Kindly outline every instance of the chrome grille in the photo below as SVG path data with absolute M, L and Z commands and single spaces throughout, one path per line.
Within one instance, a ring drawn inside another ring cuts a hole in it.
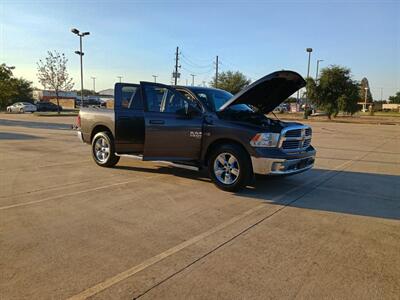
M 285 136 L 288 137 L 301 137 L 301 129 L 294 129 L 296 130 L 291 130 L 286 132 Z
M 309 126 L 291 126 L 293 127 L 284 128 L 281 135 L 280 146 L 284 151 L 289 152 L 294 152 L 303 151 L 307 149 L 311 144 L 312 130 Z

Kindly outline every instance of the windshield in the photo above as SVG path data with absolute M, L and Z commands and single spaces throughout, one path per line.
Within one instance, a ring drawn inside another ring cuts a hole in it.
M 213 111 L 218 111 L 220 107 L 230 99 L 234 96 L 230 93 L 226 91 L 214 89 L 206 89 L 202 90 L 198 89 L 200 90 L 195 90 L 193 91 L 199 99 Z

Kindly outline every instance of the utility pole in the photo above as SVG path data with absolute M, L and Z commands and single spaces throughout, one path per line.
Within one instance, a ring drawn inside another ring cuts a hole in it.
M 180 74 L 178 72 L 178 68 L 180 67 L 179 64 L 179 47 L 176 47 L 175 64 L 175 72 L 173 73 L 174 81 L 175 85 L 177 85 L 177 80 Z
M 156 77 L 157 79 L 158 75 L 152 75 L 152 76 L 154 79 L 155 84 L 157 82 Z
M 381 92 L 381 103 L 383 100 L 383 88 L 382 87 L 380 88 Z
M 364 108 L 364 112 L 366 112 L 367 108 L 367 101 L 368 87 L 363 88 L 365 89 L 365 101 Z
M 95 90 L 95 81 L 96 77 L 91 77 L 91 78 L 93 81 L 93 92 L 96 93 Z
M 193 74 L 189 74 L 192 76 L 192 86 L 194 86 L 194 77 L 197 75 Z
M 308 82 L 310 67 L 311 52 L 313 51 L 312 48 L 306 48 L 306 50 L 308 53 L 308 61 L 307 78 L 306 77 L 307 82 Z M 308 119 L 308 84 L 306 88 L 307 90 L 307 94 L 305 106 L 304 113 L 304 119 Z
M 218 86 L 218 72 L 219 62 L 219 58 L 217 54 L 216 59 L 216 67 L 215 82 L 215 88 L 219 87 Z
M 118 79 L 119 77 L 119 81 L 121 84 L 123 76 L 117 76 Z
M 186 86 L 188 86 L 188 79 L 186 77 Z

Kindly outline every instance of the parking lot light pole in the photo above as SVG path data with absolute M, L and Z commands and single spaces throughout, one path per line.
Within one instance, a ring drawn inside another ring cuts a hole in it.
M 311 52 L 313 51 L 312 48 L 306 48 L 306 50 L 308 53 L 308 65 L 307 74 L 307 78 L 306 79 L 308 84 L 308 82 L 310 68 Z M 307 119 L 308 117 L 307 113 L 308 103 L 308 85 L 307 83 L 306 89 L 307 93 L 306 94 L 306 98 L 304 114 L 304 119 Z
M 90 32 L 82 32 L 82 33 L 77 29 L 72 27 L 71 32 L 79 36 L 80 40 L 80 51 L 76 51 L 74 52 L 80 56 L 80 60 L 81 78 L 81 109 L 83 106 L 83 57 L 84 53 L 82 50 L 82 37 L 90 34 Z
M 315 82 L 317 83 L 318 78 L 319 74 L 319 63 L 325 61 L 323 60 L 317 60 L 316 73 Z
M 364 88 L 365 90 L 365 97 L 364 112 L 368 111 L 367 110 L 367 99 L 368 89 L 370 88 L 366 87 Z

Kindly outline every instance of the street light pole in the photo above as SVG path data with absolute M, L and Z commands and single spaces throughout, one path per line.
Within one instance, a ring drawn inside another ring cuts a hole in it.
M 193 74 L 189 74 L 192 76 L 192 86 L 194 86 L 194 77 L 197 75 Z
M 363 88 L 365 89 L 365 98 L 364 111 L 368 110 L 367 109 L 367 101 L 368 87 Z
M 306 86 L 307 93 L 305 106 L 304 115 L 304 119 L 307 119 L 308 117 L 307 111 L 308 105 L 308 81 L 310 68 L 311 52 L 313 51 L 312 48 L 306 48 L 306 50 L 308 53 L 308 63 L 307 76 L 306 81 L 307 79 L 307 88 Z
M 316 74 L 315 81 L 317 83 L 319 72 L 319 63 L 325 60 L 317 60 Z
M 118 79 L 119 77 L 119 81 L 121 84 L 123 76 L 117 76 Z
M 95 81 L 96 77 L 91 77 L 91 78 L 93 81 L 93 92 L 96 93 L 95 90 Z
M 157 79 L 158 75 L 152 75 L 152 76 L 154 79 L 155 84 L 157 82 L 156 77 Z
M 74 28 L 70 30 L 72 31 L 71 32 L 79 36 L 80 40 L 80 51 L 75 51 L 76 54 L 80 55 L 80 60 L 81 78 L 81 107 L 83 107 L 83 57 L 84 53 L 82 50 L 82 39 L 85 35 L 89 35 L 91 33 L 89 32 L 80 32 L 78 29 Z

